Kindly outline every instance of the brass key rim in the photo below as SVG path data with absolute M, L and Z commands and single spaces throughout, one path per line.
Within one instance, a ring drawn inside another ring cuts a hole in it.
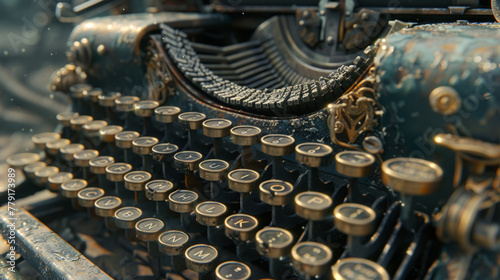
M 297 194 L 294 199 L 295 205 L 296 214 L 300 216 L 305 219 L 310 220 L 316 221 L 323 220 L 328 218 L 332 215 L 331 211 L 333 207 L 333 203 L 332 199 L 327 195 L 319 192 L 309 191 Z M 318 202 L 317 204 L 313 205 L 300 199 L 306 196 L 313 196 L 307 202 Z M 319 204 L 318 199 L 320 199 L 323 204 Z
M 160 105 L 159 102 L 151 100 L 143 100 L 137 102 L 134 107 L 134 112 L 137 116 L 142 117 L 151 117 L 153 114 L 155 109 Z
M 41 158 L 39 154 L 33 153 L 19 153 L 8 157 L 6 161 L 9 166 L 16 169 L 21 169 L 30 164 L 41 160 Z
M 157 240 L 159 236 L 165 225 L 160 219 L 154 218 L 147 218 L 140 220 L 135 224 L 136 236 L 138 239 L 147 242 L 153 242 Z M 144 225 L 146 227 L 141 227 Z M 148 226 L 149 224 L 149 228 L 147 228 Z M 153 230 L 153 226 L 154 224 L 154 228 Z
M 113 217 L 117 209 L 121 206 L 122 202 L 122 201 L 119 197 L 113 196 L 103 196 L 95 201 L 94 204 L 95 211 L 98 216 L 103 217 Z M 114 202 L 110 204 L 106 203 L 110 201 L 110 200 Z
M 46 148 L 46 144 L 49 142 L 60 139 L 61 136 L 57 133 L 51 132 L 46 132 L 42 133 L 36 134 L 32 136 L 31 141 L 36 145 L 34 146 L 38 148 L 45 149 Z
M 99 130 L 99 136 L 102 141 L 110 143 L 115 142 L 115 138 L 117 134 L 121 133 L 123 131 L 123 127 L 122 126 L 114 125 L 107 125 Z
M 383 267 L 376 263 L 370 260 L 361 258 L 356 258 L 350 257 L 338 261 L 332 268 L 332 274 L 335 280 L 353 280 L 355 279 L 348 276 L 342 275 L 343 266 L 349 265 L 353 265 L 353 268 L 349 269 L 350 272 L 356 269 L 356 265 L 364 266 L 364 269 L 369 269 L 374 273 L 378 274 L 378 279 L 383 280 L 389 280 L 390 278 L 387 272 Z M 370 276 L 371 279 L 375 279 L 376 277 Z M 355 275 L 359 275 L 356 272 Z
M 374 168 L 375 158 L 373 155 L 364 152 L 356 151 L 345 151 L 339 153 L 335 155 L 335 159 L 336 163 L 335 165 L 337 172 L 341 174 L 349 177 L 358 178 L 365 177 L 373 173 Z M 361 159 L 357 161 L 353 161 L 352 157 L 359 159 Z
M 231 280 L 235 279 L 240 280 L 246 280 L 250 279 L 251 275 L 251 271 L 250 267 L 245 264 L 241 262 L 233 261 L 226 261 L 226 262 L 219 264 L 216 269 L 216 276 L 218 280 Z M 237 271 L 240 273 L 244 270 L 246 271 L 246 275 L 241 275 L 243 276 L 237 278 L 229 277 L 231 278 L 226 277 L 227 275 L 228 274 L 224 275 L 221 270 L 225 267 L 223 266 L 228 266 L 231 265 L 237 265 L 240 270 Z
M 293 260 L 293 264 L 301 271 L 310 276 L 321 275 L 328 271 L 329 267 L 328 266 L 332 259 L 332 253 L 329 247 L 323 244 L 317 242 L 307 241 L 296 244 L 291 251 L 291 255 Z M 323 259 L 319 260 L 318 259 L 310 260 L 308 258 L 304 258 L 299 252 L 300 249 L 305 246 L 314 247 L 323 251 L 326 256 Z
M 239 125 L 241 126 L 236 126 L 234 127 L 230 130 L 231 140 L 234 144 L 242 146 L 250 146 L 258 143 L 260 134 L 263 133 L 261 129 L 255 126 L 243 125 Z M 255 130 L 255 132 L 251 134 L 239 132 L 241 129 Z
M 99 156 L 94 158 L 89 161 L 89 169 L 92 173 L 97 174 L 106 174 L 106 167 L 110 165 L 115 163 L 113 157 L 109 156 Z
M 361 204 L 355 203 L 344 203 L 334 208 L 334 216 L 335 218 L 334 223 L 338 230 L 346 234 L 356 236 L 365 236 L 373 233 L 375 229 L 376 215 L 375 211 L 369 207 Z M 345 215 L 342 211 L 347 208 L 351 208 L 358 209 L 356 213 L 358 217 L 361 213 L 369 216 L 362 219 L 357 219 L 353 217 Z
M 172 123 L 178 120 L 178 116 L 180 114 L 181 110 L 179 107 L 171 106 L 163 106 L 156 108 L 154 111 L 156 120 L 159 122 L 164 123 Z
M 65 147 L 71 144 L 70 140 L 63 138 L 56 140 L 46 143 L 46 149 L 49 154 L 53 155 L 57 155 L 60 151 L 60 149 Z
M 132 141 L 139 137 L 140 135 L 138 132 L 134 131 L 123 131 L 115 135 L 115 144 L 117 147 L 125 149 L 132 148 Z
M 190 239 L 189 235 L 182 231 L 178 230 L 170 230 L 164 232 L 159 235 L 157 240 L 159 247 L 160 251 L 169 255 L 180 255 L 185 248 L 186 244 L 188 244 L 190 240 Z M 177 234 L 183 237 L 179 237 L 178 241 L 184 241 L 181 239 L 185 239 L 185 241 L 181 243 L 177 244 L 167 243 L 167 241 L 173 238 L 173 242 L 174 241 L 176 240 L 175 236 L 167 238 L 165 242 L 164 238 L 168 236 L 173 234 Z
M 277 227 L 267 227 L 258 231 L 255 236 L 257 247 L 258 252 L 262 255 L 271 258 L 277 258 L 289 255 L 292 247 L 294 244 L 294 238 L 291 232 L 285 229 Z M 288 241 L 284 243 L 274 243 L 271 239 L 271 242 L 267 241 L 263 239 L 263 235 L 270 231 L 275 231 L 286 236 Z

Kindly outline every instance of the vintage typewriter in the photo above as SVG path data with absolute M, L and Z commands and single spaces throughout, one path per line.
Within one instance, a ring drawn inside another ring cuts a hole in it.
M 466 0 L 421 1 L 347 0 L 264 1 L 260 0 L 179 0 L 135 1 L 97 0 L 57 3 L 56 14 L 60 21 L 76 23 L 68 41 L 68 64 L 52 75 L 50 89 L 70 96 L 72 107 L 54 117 L 61 123 L 56 131 L 32 135 L 33 150 L 9 156 L 9 189 L 2 194 L 1 225 L 4 240 L 13 247 L 1 259 L 0 279 L 455 279 L 500 279 L 500 103 L 500 26 L 494 22 L 500 13 L 498 1 Z M 9 201 L 15 191 L 15 203 Z

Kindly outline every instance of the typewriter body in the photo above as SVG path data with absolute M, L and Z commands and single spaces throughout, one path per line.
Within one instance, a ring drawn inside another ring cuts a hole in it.
M 6 204 L 0 213 L 3 238 L 15 241 L 15 252 L 4 255 L 1 279 L 500 279 L 500 128 L 498 124 L 500 79 L 500 28 L 495 19 L 500 13 L 498 1 L 451 0 L 447 1 L 324 1 L 266 1 L 234 0 L 208 1 L 100 1 L 76 4 L 59 3 L 55 12 L 60 21 L 76 23 L 67 43 L 68 64 L 52 75 L 49 88 L 71 97 L 71 108 L 54 116 L 60 123 L 56 131 L 33 135 L 34 149 L 8 157 L 16 187 L 16 207 Z M 7 203 L 13 187 L 2 195 Z M 92 16 L 105 10 L 110 16 Z

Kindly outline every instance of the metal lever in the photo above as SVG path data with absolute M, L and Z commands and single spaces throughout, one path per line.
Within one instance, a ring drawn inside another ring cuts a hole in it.
M 80 22 L 89 17 L 89 13 L 96 14 L 109 9 L 108 5 L 114 5 L 119 2 L 123 2 L 123 0 L 90 0 L 85 2 L 74 7 L 71 3 L 63 3 L 61 2 L 56 5 L 56 9 L 55 14 L 59 21 L 67 23 L 73 23 Z

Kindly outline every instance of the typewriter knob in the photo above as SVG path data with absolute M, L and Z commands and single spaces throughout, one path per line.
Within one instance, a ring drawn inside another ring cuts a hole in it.
M 115 223 L 117 227 L 124 229 L 132 229 L 136 226 L 135 225 L 139 220 L 143 214 L 141 209 L 134 207 L 123 207 L 115 211 L 114 215 L 115 219 Z
M 51 141 L 51 142 L 46 143 L 46 148 L 47 152 L 51 155 L 57 155 L 60 151 L 60 149 L 67 146 L 71 144 L 70 140 L 62 138 L 60 139 Z
M 303 143 L 295 146 L 296 157 L 297 161 L 302 163 L 307 166 L 315 168 L 323 166 L 327 166 L 331 164 L 333 160 L 333 149 L 329 146 L 325 144 L 317 143 Z
M 314 242 L 302 242 L 297 244 L 293 247 L 291 252 L 293 264 L 299 271 L 309 276 L 314 276 L 321 275 L 328 271 L 330 267 L 330 263 L 332 260 L 332 253 L 330 248 L 320 243 Z
M 389 280 L 389 276 L 385 268 L 374 262 L 366 259 L 360 258 L 346 258 L 338 261 L 332 268 L 332 272 L 334 280 L 347 280 L 366 279 Z
M 196 219 L 199 224 L 206 226 L 216 226 L 220 225 L 224 223 L 225 216 L 227 212 L 227 207 L 223 204 L 219 202 L 211 201 L 207 201 L 201 203 L 196 206 Z
M 152 176 L 149 172 L 141 171 L 132 171 L 124 175 L 125 187 L 128 190 L 137 192 L 139 191 L 143 191 L 147 182 L 152 178 Z
M 89 123 L 93 121 L 93 117 L 92 116 L 84 115 L 80 115 L 76 117 L 71 119 L 70 122 L 71 129 L 75 131 L 81 131 L 84 125 Z
M 257 232 L 256 236 L 256 240 L 257 250 L 260 254 L 269 258 L 278 258 L 288 256 L 293 245 L 294 238 L 292 234 L 287 230 L 281 228 L 273 227 L 267 227 Z
M 8 157 L 6 161 L 9 166 L 15 169 L 21 169 L 21 170 L 26 166 L 32 163 L 39 161 L 41 158 L 39 154 L 33 153 L 18 153 L 20 154 L 15 154 L 9 157 Z
M 274 156 L 284 156 L 290 154 L 294 152 L 295 139 L 293 137 L 286 135 L 275 134 L 271 134 L 265 136 L 261 138 L 261 142 L 262 152 L 269 155 Z
M 77 195 L 78 199 L 79 205 L 86 208 L 90 208 L 94 207 L 95 201 L 103 196 L 104 196 L 105 192 L 103 189 L 99 188 L 89 187 L 91 188 L 86 188 L 79 191 Z
M 127 149 L 133 148 L 132 147 L 132 142 L 141 135 L 138 132 L 134 131 L 124 131 L 115 135 L 115 145 L 120 148 Z
M 124 163 L 114 163 L 109 165 L 105 168 L 106 172 L 106 177 L 109 181 L 116 182 L 123 182 L 124 180 L 124 175 L 132 170 L 132 166 L 130 164 Z
M 280 206 L 288 204 L 292 201 L 293 186 L 291 183 L 279 180 L 269 180 L 261 183 L 259 187 L 260 193 L 260 198 L 264 203 L 275 206 Z
M 203 244 L 198 244 L 190 247 L 185 251 L 186 267 L 196 272 L 204 274 L 213 271 L 216 265 L 216 262 L 218 258 L 218 252 L 216 248 L 209 245 Z
M 169 208 L 173 211 L 179 213 L 188 213 L 192 212 L 195 208 L 196 203 L 198 200 L 198 193 L 188 190 L 177 190 L 169 195 Z
M 50 132 L 47 132 L 43 133 L 35 134 L 31 139 L 37 148 L 44 149 L 46 148 L 46 144 L 49 142 L 60 139 L 60 135 L 57 133 Z
M 206 115 L 201 113 L 195 112 L 187 112 L 183 113 L 178 116 L 179 124 L 184 127 L 190 130 L 194 130 L 201 129 L 202 127 L 203 122 L 206 118 Z
M 135 226 L 136 232 L 136 237 L 140 240 L 147 242 L 156 242 L 160 234 L 164 227 L 164 223 L 159 219 L 155 218 L 146 218 L 137 222 Z
M 376 213 L 371 208 L 361 204 L 353 203 L 344 203 L 335 207 L 334 212 L 335 219 L 334 223 L 337 229 L 347 235 L 352 236 L 366 236 L 371 234 L 375 231 Z
M 59 172 L 49 177 L 48 178 L 48 182 L 49 190 L 56 192 L 60 190 L 62 184 L 69 181 L 73 179 L 73 174 L 68 172 Z
M 177 256 L 182 254 L 190 240 L 189 235 L 182 231 L 176 230 L 172 230 L 161 233 L 157 240 L 159 247 L 161 253 L 173 256 Z
M 78 144 L 74 143 L 76 144 L 70 144 L 60 149 L 60 152 L 65 160 L 69 161 L 73 161 L 74 159 L 74 155 L 84 150 L 85 148 L 82 144 Z
M 144 101 L 140 101 L 135 104 L 135 114 L 140 117 L 150 117 L 153 115 L 154 111 L 159 105 L 160 104 L 156 101 L 150 100 L 142 100 Z
M 114 158 L 109 156 L 100 156 L 93 158 L 89 161 L 90 171 L 95 174 L 106 174 L 106 167 L 114 163 Z
M 114 125 L 109 125 L 100 129 L 99 132 L 100 139 L 104 142 L 110 143 L 114 143 L 116 135 L 122 132 L 123 131 L 123 127 L 122 126 Z
M 112 92 L 108 94 L 110 95 L 102 95 L 98 97 L 98 102 L 100 106 L 105 107 L 114 107 L 115 105 L 115 100 L 121 97 L 121 93 L 117 92 Z
M 165 163 L 171 162 L 175 153 L 177 153 L 179 149 L 177 145 L 167 143 L 156 144 L 152 149 L 152 156 L 153 160 Z
M 96 215 L 97 215 L 101 217 L 113 217 L 117 209 L 121 206 L 122 202 L 122 201 L 119 197 L 111 196 L 105 196 L 98 199 L 94 202 L 95 211 Z
M 152 147 L 156 145 L 159 141 L 157 138 L 153 137 L 138 137 L 132 141 L 133 152 L 140 155 L 148 155 L 152 152 Z
M 61 185 L 61 195 L 67 198 L 77 198 L 78 196 L 79 191 L 87 187 L 87 181 L 80 179 L 73 179 L 71 180 L 66 182 Z
M 234 261 L 227 261 L 217 266 L 216 271 L 216 276 L 218 280 L 246 280 L 250 279 L 251 275 L 251 269 L 245 264 L 240 262 Z
M 48 183 L 48 178 L 58 173 L 60 169 L 54 166 L 47 166 L 40 169 L 35 172 L 35 178 L 37 182 L 41 185 L 44 185 Z
M 199 164 L 204 156 L 200 153 L 195 151 L 182 151 L 177 153 L 174 156 L 174 167 L 179 171 L 185 173 L 192 172 L 198 169 Z
M 228 177 L 228 185 L 231 190 L 242 193 L 248 193 L 254 190 L 257 186 L 257 181 L 259 180 L 260 174 L 254 170 L 246 169 L 237 169 L 229 172 Z
M 56 115 L 56 118 L 63 127 L 70 127 L 70 120 L 80 115 L 76 112 L 61 112 Z
M 135 96 L 123 96 L 116 98 L 114 101 L 116 110 L 119 112 L 130 112 L 134 110 L 135 108 L 135 104 L 140 100 L 139 97 Z
M 99 136 L 99 131 L 103 128 L 107 126 L 109 124 L 105 121 L 101 120 L 94 120 L 90 122 L 83 125 L 83 130 L 85 130 L 86 131 L 88 135 L 96 137 Z
M 168 197 L 169 193 L 171 192 L 173 188 L 173 184 L 169 181 L 165 180 L 152 180 L 154 181 L 149 181 L 145 186 L 145 191 L 147 199 L 151 200 L 152 201 L 165 201 Z
M 174 123 L 178 118 L 179 113 L 180 115 L 181 110 L 179 107 L 171 106 L 162 106 L 160 107 L 159 107 L 154 110 L 156 119 L 158 122 L 165 123 Z
M 202 123 L 204 135 L 211 138 L 220 138 L 225 137 L 229 135 L 231 126 L 232 126 L 232 122 L 226 119 L 210 119 L 206 120 Z
M 74 153 L 74 157 L 75 165 L 81 167 L 89 167 L 89 164 L 90 160 L 95 158 L 99 156 L 99 152 L 96 150 L 91 149 L 87 149 L 85 150 L 84 150 L 75 154 Z
M 368 176 L 373 173 L 375 160 L 374 156 L 370 154 L 364 152 L 354 151 L 344 151 L 336 154 L 335 158 L 336 164 L 336 168 L 337 172 L 343 175 L 354 178 L 359 178 Z
M 314 221 L 318 221 L 323 220 L 331 216 L 331 211 L 333 206 L 333 202 L 331 198 L 323 193 L 309 191 L 307 192 L 302 192 L 295 196 L 295 208 L 296 214 L 305 219 Z
M 217 159 L 212 159 L 203 161 L 199 165 L 199 174 L 201 178 L 210 181 L 221 181 L 226 179 L 228 173 L 229 167 L 229 163 L 223 160 Z
M 35 172 L 47 166 L 48 165 L 44 162 L 38 161 L 26 165 L 23 169 L 24 173 L 25 174 L 27 178 L 34 179 L 35 179 Z
M 231 136 L 231 141 L 235 144 L 241 146 L 250 146 L 258 143 L 260 135 L 262 131 L 259 127 L 244 125 L 240 125 L 242 126 L 237 126 L 232 128 L 230 132 Z
M 257 231 L 258 225 L 258 221 L 255 217 L 245 214 L 235 214 L 226 218 L 224 223 L 225 227 L 225 235 L 229 238 L 236 241 L 241 241 L 245 242 L 248 241 L 253 240 Z

